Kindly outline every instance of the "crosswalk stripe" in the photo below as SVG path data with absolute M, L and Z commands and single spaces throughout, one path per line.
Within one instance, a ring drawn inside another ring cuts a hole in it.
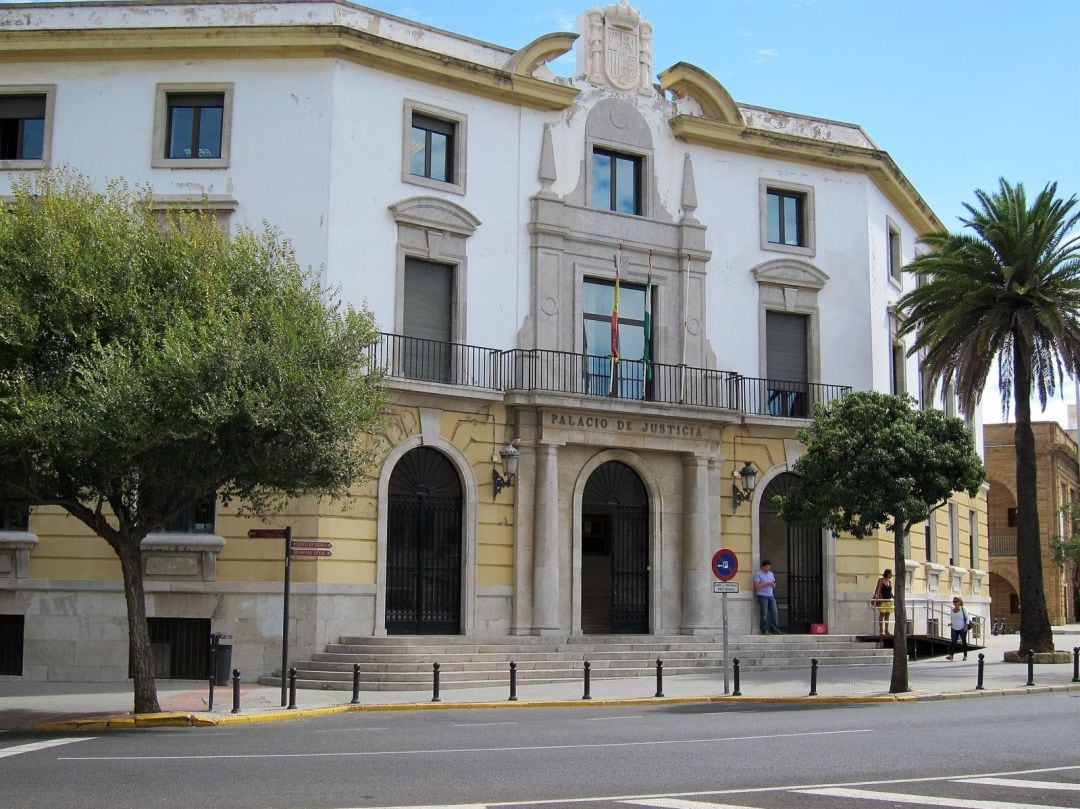
M 69 737 L 19 745 L 5 748 L 0 748 L 0 758 L 13 756 L 21 754 L 82 741 L 87 741 L 97 737 Z
M 933 796 L 866 790 L 839 788 L 823 788 L 821 789 L 795 790 L 800 793 L 821 796 L 867 800 L 874 800 L 895 803 L 919 804 L 924 806 L 951 807 L 955 809 L 1069 809 L 1069 807 L 1050 806 L 1043 804 L 1023 804 L 1012 801 L 993 801 Z
M 1071 783 L 1035 780 L 1025 780 L 1009 778 L 983 777 L 976 778 L 954 779 L 957 783 L 970 783 L 984 785 L 1053 790 L 1074 791 L 1080 791 L 1080 783 Z
M 745 805 L 735 805 L 677 799 L 653 799 L 649 800 L 643 800 L 623 801 L 629 804 L 651 807 L 658 809 L 746 809 Z

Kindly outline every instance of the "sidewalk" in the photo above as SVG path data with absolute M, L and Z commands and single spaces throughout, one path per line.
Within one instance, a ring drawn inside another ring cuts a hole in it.
M 62 731 L 159 726 L 194 726 L 281 720 L 361 710 L 420 710 L 453 708 L 542 707 L 558 705 L 724 701 L 790 701 L 807 702 L 920 700 L 1080 690 L 1080 683 L 1072 683 L 1073 665 L 1035 664 L 1033 688 L 1027 686 L 1027 665 L 1002 662 L 1004 652 L 1017 649 L 1018 634 L 986 638 L 983 690 L 976 690 L 978 652 L 970 653 L 968 662 L 935 658 L 909 662 L 909 693 L 896 696 L 889 695 L 890 665 L 832 666 L 818 668 L 816 696 L 810 697 L 811 663 L 792 669 L 747 668 L 740 672 L 740 696 L 734 696 L 734 676 L 729 672 L 727 693 L 723 674 L 667 676 L 663 682 L 663 698 L 656 698 L 656 677 L 591 680 L 591 701 L 583 700 L 584 682 L 545 684 L 518 683 L 517 702 L 509 702 L 509 680 L 491 688 L 440 689 L 440 702 L 432 703 L 432 690 L 360 692 L 360 704 L 351 706 L 351 691 L 297 690 L 295 710 L 282 709 L 280 687 L 244 683 L 240 691 L 241 714 L 232 714 L 232 686 L 216 687 L 213 712 L 207 710 L 208 687 L 205 683 L 169 681 L 158 682 L 159 703 L 165 714 L 133 715 L 131 683 L 52 683 L 0 681 L 0 730 L 27 729 Z M 1054 628 L 1055 648 L 1071 652 L 1080 643 L 1080 624 Z

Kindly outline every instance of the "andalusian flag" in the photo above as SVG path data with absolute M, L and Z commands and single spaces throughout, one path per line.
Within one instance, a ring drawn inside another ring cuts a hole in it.
M 611 319 L 611 386 L 610 391 L 611 395 L 615 395 L 616 389 L 617 367 L 620 358 L 619 343 L 619 327 L 618 314 L 620 291 L 620 278 L 619 257 L 616 253 L 613 257 L 615 268 L 615 280 Z
M 643 328 L 644 334 L 643 359 L 644 369 L 644 376 L 646 384 L 652 381 L 653 372 L 652 361 L 651 338 L 652 316 L 651 312 L 652 286 L 651 274 L 652 266 L 652 254 L 650 250 L 649 257 L 649 268 L 645 293 L 644 318 Z

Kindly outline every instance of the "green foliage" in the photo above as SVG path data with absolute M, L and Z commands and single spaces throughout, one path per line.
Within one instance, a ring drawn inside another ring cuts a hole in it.
M 298 266 L 288 244 L 273 230 L 224 235 L 211 215 L 182 214 L 164 221 L 151 209 L 149 192 L 134 194 L 120 181 L 97 193 L 81 178 L 60 172 L 21 182 L 10 205 L 0 209 L 0 497 L 34 504 L 61 504 L 111 542 L 139 541 L 185 507 L 215 491 L 265 512 L 286 497 L 310 494 L 342 497 L 372 463 L 374 443 L 363 436 L 382 431 L 386 400 L 379 378 L 367 373 L 367 349 L 378 336 L 371 313 L 345 308 Z
M 933 508 L 946 501 L 955 490 L 976 494 L 986 474 L 975 452 L 973 438 L 962 421 L 936 410 L 916 410 L 910 398 L 871 392 L 857 392 L 818 408 L 810 428 L 798 432 L 807 450 L 793 467 L 801 481 L 789 496 L 779 499 L 782 518 L 789 522 L 818 525 L 860 537 L 870 536 L 881 526 L 890 523 L 905 529 L 928 518 Z
M 911 352 L 924 355 L 923 366 L 932 380 L 954 380 L 965 413 L 971 413 L 980 399 L 992 363 L 997 357 L 1004 414 L 1008 412 L 1014 375 L 1014 346 L 1020 344 L 1042 406 L 1060 385 L 1063 371 L 1075 377 L 1080 369 L 1080 234 L 1074 233 L 1080 224 L 1075 195 L 1064 201 L 1055 198 L 1056 184 L 1047 185 L 1028 206 L 1023 184 L 1011 185 L 1002 178 L 997 194 L 976 191 L 979 207 L 964 205 L 970 216 L 962 221 L 970 233 L 932 232 L 919 239 L 932 250 L 907 265 L 904 271 L 920 275 L 921 284 L 902 298 L 898 306 L 905 315 L 901 333 L 916 336 Z M 1027 401 L 1031 390 L 1017 391 Z

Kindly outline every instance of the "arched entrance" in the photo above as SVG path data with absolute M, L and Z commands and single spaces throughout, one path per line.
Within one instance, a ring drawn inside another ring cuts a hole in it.
M 597 468 L 588 479 L 582 494 L 581 624 L 583 633 L 602 634 L 644 634 L 649 632 L 649 513 L 647 492 L 641 479 L 631 467 L 618 461 L 608 461 Z
M 797 475 L 787 472 L 773 479 L 767 487 L 760 500 L 760 559 L 770 559 L 777 582 L 776 593 L 781 627 L 789 632 L 808 632 L 810 624 L 824 622 L 822 529 L 818 527 L 789 524 L 781 519 L 772 499 L 778 495 L 786 495 L 799 480 Z
M 426 447 L 420 447 L 407 452 L 396 465 L 389 481 L 388 506 L 386 584 L 386 627 L 388 634 L 459 634 L 461 625 L 462 509 L 462 487 L 456 471 L 444 454 Z

